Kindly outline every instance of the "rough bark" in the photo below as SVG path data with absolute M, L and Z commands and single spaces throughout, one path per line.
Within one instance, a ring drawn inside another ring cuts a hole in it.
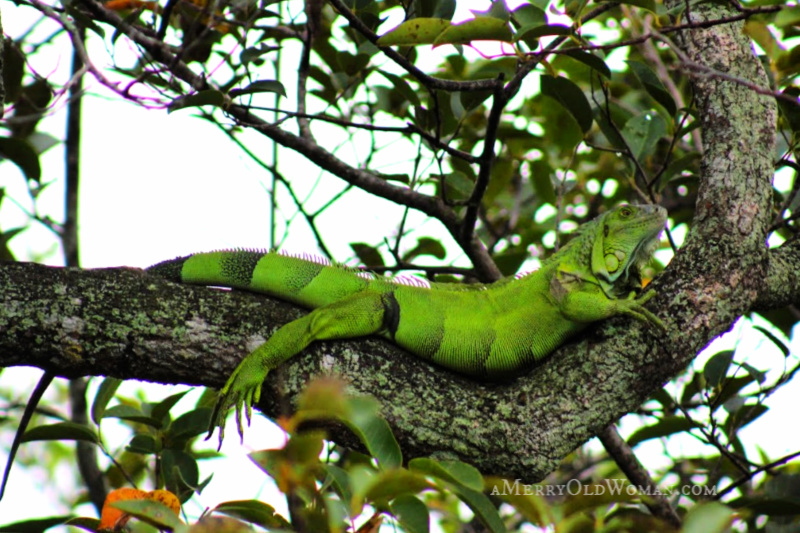
M 706 147 L 694 229 L 668 269 L 652 285 L 660 293 L 651 306 L 669 327 L 666 336 L 628 319 L 611 319 L 556 353 L 530 374 L 503 384 L 481 384 L 433 367 L 379 340 L 319 343 L 269 377 L 261 409 L 272 417 L 291 404 L 312 377 L 335 374 L 348 381 L 353 392 L 378 397 L 408 457 L 422 454 L 450 455 L 471 462 L 484 472 L 535 482 L 551 472 L 565 455 L 620 416 L 632 410 L 683 369 L 706 344 L 754 306 L 773 307 L 798 299 L 797 243 L 769 253 L 764 244 L 769 217 L 775 118 L 774 102 L 730 81 L 703 74 L 694 84 Z M 47 368 L 65 376 L 94 375 L 220 386 L 239 360 L 278 325 L 299 315 L 297 310 L 255 295 L 171 285 L 130 270 L 81 271 L 16 264 L 0 267 L 0 365 L 24 364 Z M 685 32 L 679 44 L 692 62 L 762 85 L 768 84 L 739 23 Z M 727 13 L 725 6 L 707 5 L 690 16 L 715 18 Z M 350 443 L 343 431 L 336 438 Z

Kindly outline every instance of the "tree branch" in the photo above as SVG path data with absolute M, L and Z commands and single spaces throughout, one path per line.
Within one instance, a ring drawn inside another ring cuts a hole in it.
M 769 260 L 764 284 L 759 293 L 753 309 L 757 311 L 764 311 L 782 307 L 800 302 L 800 238 L 796 238 L 771 251 L 768 256 Z
M 695 352 L 680 357 L 661 348 L 674 345 L 674 339 L 661 343 L 641 325 L 620 319 L 609 321 L 596 333 L 559 351 L 529 375 L 501 384 L 480 383 L 433 366 L 381 340 L 316 343 L 268 377 L 260 409 L 273 418 L 282 415 L 283 406 L 295 404 L 297 396 L 314 377 L 337 375 L 348 382 L 350 392 L 377 397 L 408 458 L 421 455 L 460 457 L 485 472 L 536 482 L 558 466 L 561 458 L 619 416 L 635 408 L 664 381 L 682 369 Z M 278 326 L 301 315 L 300 309 L 248 293 L 175 285 L 133 269 L 80 270 L 19 263 L 0 265 L 0 366 L 35 366 L 69 378 L 86 375 L 109 375 L 117 378 L 220 387 L 237 363 Z M 347 446 L 357 442 L 343 430 L 333 436 Z M 654 358 L 677 363 L 652 365 Z
M 680 528 L 681 520 L 674 509 L 636 457 L 629 445 L 622 439 L 615 426 L 611 424 L 602 430 L 597 436 L 606 450 L 630 481 L 641 491 L 650 496 L 650 499 L 645 500 L 645 504 L 654 515 L 662 519 L 676 528 Z

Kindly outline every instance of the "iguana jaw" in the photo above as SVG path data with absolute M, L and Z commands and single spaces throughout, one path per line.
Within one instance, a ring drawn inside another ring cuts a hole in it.
M 654 205 L 624 205 L 607 212 L 598 222 L 593 244 L 591 264 L 592 273 L 607 296 L 611 298 L 617 297 L 622 293 L 630 290 L 630 281 L 650 259 L 659 241 L 659 236 L 665 225 L 667 213 L 664 208 Z

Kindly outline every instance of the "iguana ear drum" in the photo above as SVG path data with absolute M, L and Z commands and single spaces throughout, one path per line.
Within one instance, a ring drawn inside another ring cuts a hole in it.
M 605 256 L 605 260 L 606 270 L 610 273 L 614 273 L 618 270 L 620 265 L 620 261 L 615 254 L 608 254 Z

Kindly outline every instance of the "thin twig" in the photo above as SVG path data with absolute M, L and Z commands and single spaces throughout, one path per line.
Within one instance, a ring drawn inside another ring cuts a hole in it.
M 610 456 L 628 478 L 630 482 L 646 495 L 643 501 L 653 515 L 662 519 L 677 529 L 681 527 L 681 521 L 677 513 L 637 458 L 631 448 L 620 435 L 614 424 L 610 424 L 601 431 L 597 436 Z
M 727 486 L 715 494 L 715 499 L 719 500 L 734 489 L 749 481 L 756 475 L 762 472 L 771 470 L 773 468 L 781 465 L 797 457 L 800 457 L 800 451 L 798 451 L 783 457 L 765 465 L 760 466 L 749 473 L 741 477 Z

